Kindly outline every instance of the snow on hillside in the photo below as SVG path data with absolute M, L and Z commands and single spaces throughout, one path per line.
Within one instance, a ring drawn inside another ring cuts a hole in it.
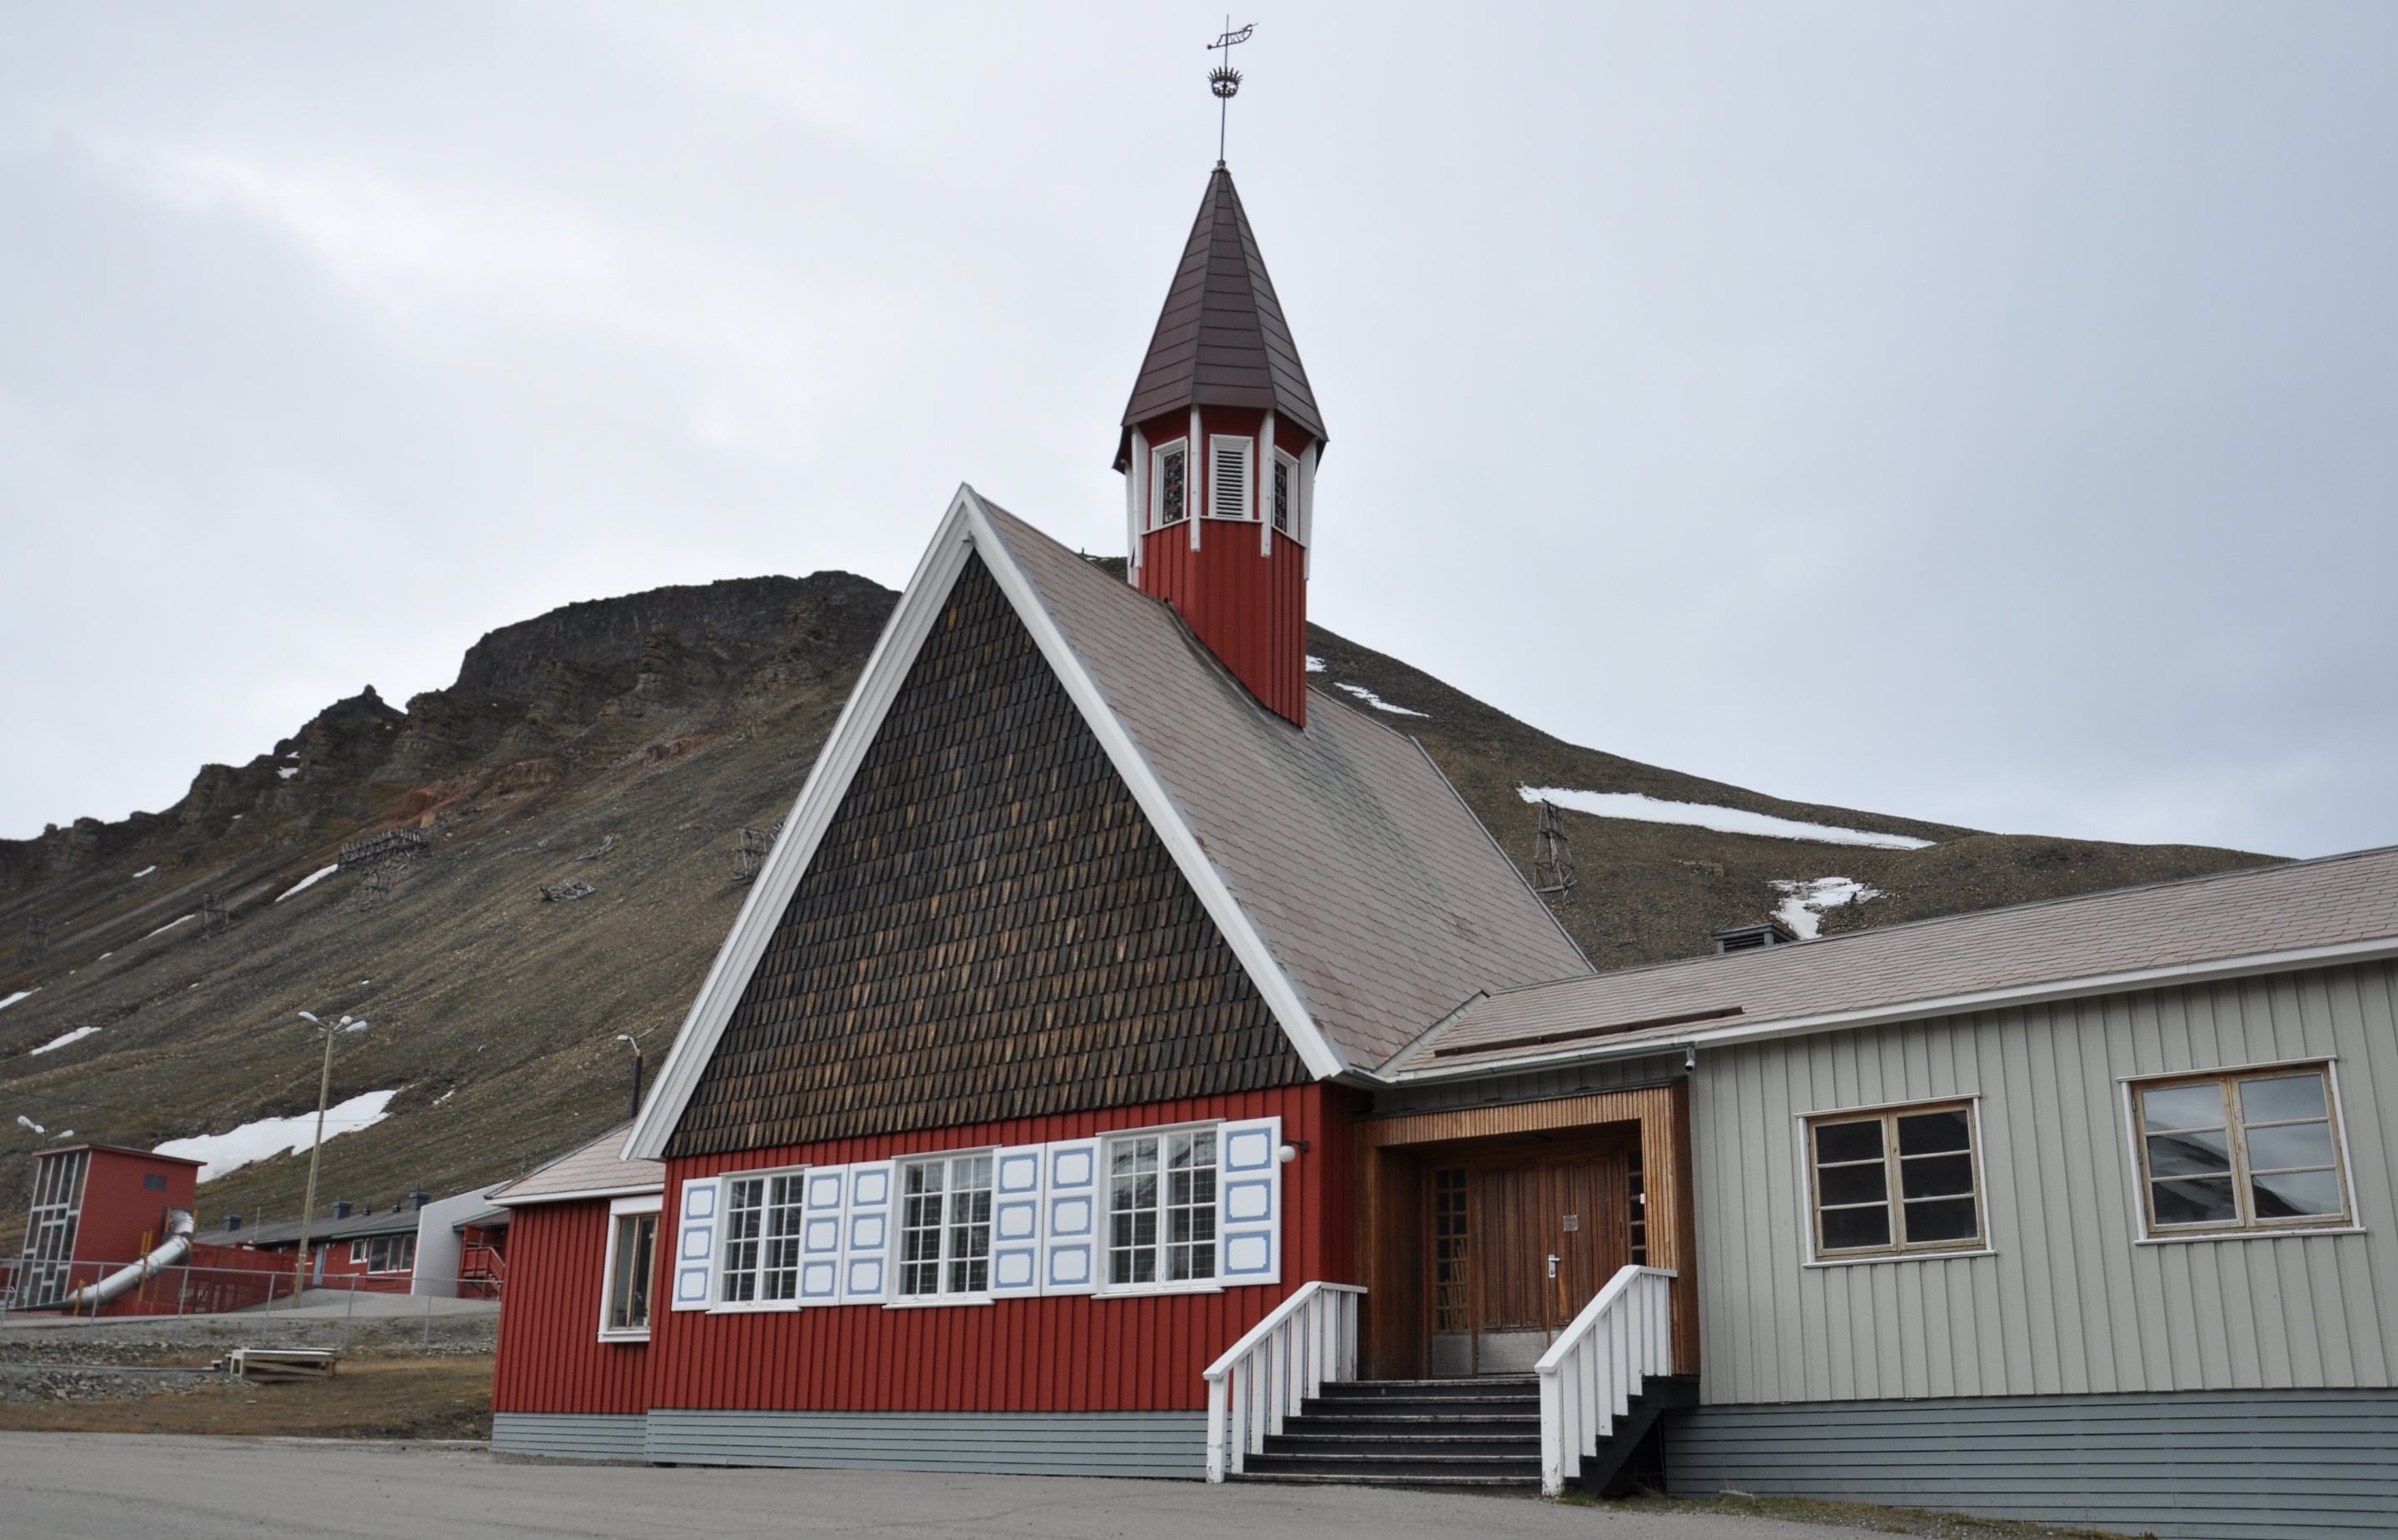
M 99 1032 L 101 1028 L 95 1025 L 87 1025 L 70 1031 L 29 1051 L 32 1055 L 43 1054 L 67 1046 Z
M 0 1009 L 4 1009 L 26 998 L 33 993 L 36 992 L 39 986 L 34 988 L 17 991 L 5 998 L 0 998 Z
M 1518 785 L 1518 794 L 1526 803 L 1548 802 L 1594 816 L 1704 827 L 1719 832 L 1887 850 L 1916 850 L 1930 847 L 1932 840 L 1793 820 L 1714 805 L 1664 800 L 1634 793 L 1604 793 L 1573 789 Z
M 303 891 L 338 871 L 338 863 L 315 871 L 277 896 L 273 902 L 277 904 Z
M 1370 689 L 1352 683 L 1337 683 L 1336 688 L 1350 694 L 1374 709 L 1390 714 L 1428 718 L 1429 714 L 1386 702 Z
M 252 1162 L 303 1148 L 314 1141 L 317 1115 L 312 1111 L 287 1118 L 272 1118 L 243 1124 L 224 1133 L 169 1140 L 155 1147 L 155 1153 L 203 1160 L 198 1179 L 203 1184 Z M 383 1121 L 397 1089 L 365 1092 L 327 1108 L 324 1119 L 324 1138 L 328 1140 Z
M 1786 896 L 1774 912 L 1774 917 L 1800 940 L 1818 938 L 1823 916 L 1828 909 L 1881 896 L 1879 891 L 1852 878 L 1838 876 L 1811 879 L 1778 879 L 1770 884 Z
M 196 917 L 193 914 L 186 914 L 150 932 L 141 939 L 147 939 L 173 929 Z

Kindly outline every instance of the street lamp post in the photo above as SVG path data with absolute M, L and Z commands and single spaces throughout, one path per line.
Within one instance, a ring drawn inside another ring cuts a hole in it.
M 339 1033 L 364 1029 L 368 1023 L 344 1015 L 330 1025 L 307 1011 L 296 1012 L 325 1036 L 315 1138 L 312 1145 L 305 1199 L 303 1202 L 295 1274 L 294 1301 L 305 1285 L 309 1265 L 311 1229 L 324 1132 L 334 1037 Z
M 636 1119 L 640 1118 L 643 1061 L 642 1038 L 649 1035 L 646 1031 L 639 1036 L 622 1033 L 615 1034 L 615 1039 L 629 1046 L 633 1052 L 631 1091 L 628 1116 Z

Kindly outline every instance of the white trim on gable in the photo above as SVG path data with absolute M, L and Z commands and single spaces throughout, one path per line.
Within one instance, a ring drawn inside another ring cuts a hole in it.
M 1073 649 L 969 486 L 961 485 L 884 629 L 687 1014 L 624 1146 L 624 1158 L 659 1159 L 855 774 L 870 746 L 970 552 L 979 555 L 1252 981 L 1302 1060 L 1319 1079 L 1346 1073 L 1348 1063 L 1317 1027 L 1299 991 L 1201 846 L 1160 778 Z

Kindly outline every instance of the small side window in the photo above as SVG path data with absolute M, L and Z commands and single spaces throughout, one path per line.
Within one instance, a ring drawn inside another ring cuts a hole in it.
M 1971 1103 L 1943 1103 L 1860 1114 L 1829 1114 L 1807 1120 L 1815 1256 L 1819 1261 L 1979 1250 L 1986 1244 L 1974 1111 Z
M 1299 473 L 1296 460 L 1277 450 L 1274 459 L 1272 486 L 1272 520 L 1274 530 L 1285 535 L 1292 535 L 1296 532 L 1293 518 Z
M 610 1283 L 607 1331 L 612 1333 L 645 1333 L 649 1328 L 650 1295 L 655 1259 L 658 1213 L 647 1212 L 617 1214 L 610 1264 Z

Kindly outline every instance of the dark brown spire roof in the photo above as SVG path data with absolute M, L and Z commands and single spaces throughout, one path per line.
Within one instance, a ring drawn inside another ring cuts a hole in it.
M 1327 437 L 1307 377 L 1228 169 L 1219 164 L 1214 171 L 1124 417 L 1116 466 L 1125 464 L 1131 425 L 1165 412 L 1199 406 L 1224 406 L 1273 410 L 1323 442 Z

